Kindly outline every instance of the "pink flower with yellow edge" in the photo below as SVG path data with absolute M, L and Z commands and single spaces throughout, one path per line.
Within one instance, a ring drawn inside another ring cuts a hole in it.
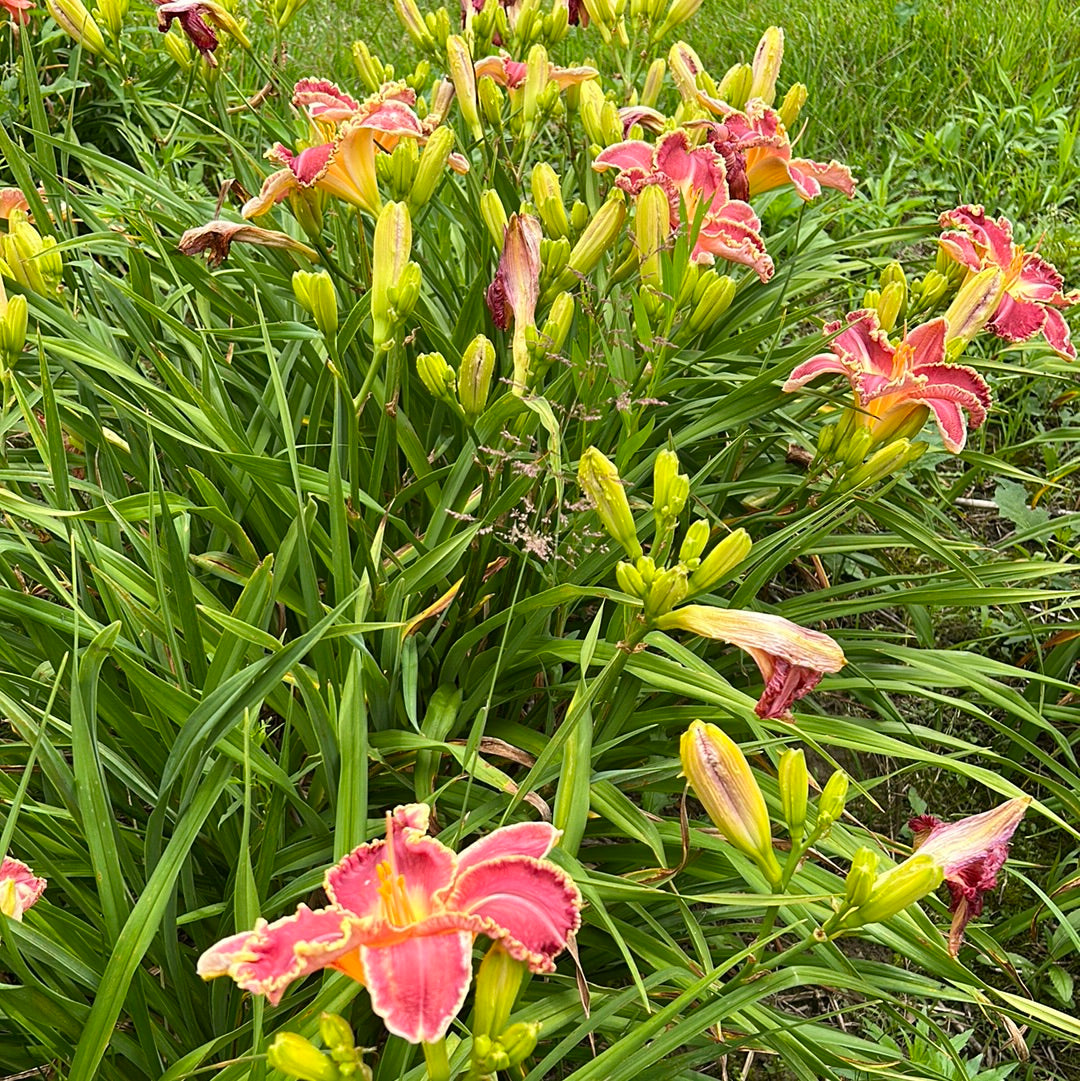
M 29 867 L 24 863 L 11 857 L 5 857 L 0 864 L 0 910 L 7 918 L 21 921 L 24 913 L 39 900 L 47 885 L 46 879 L 35 876 Z
M 743 113 L 702 93 L 698 98 L 713 111 L 723 114 L 723 121 L 709 126 L 709 140 L 723 157 L 728 168 L 729 184 L 733 197 L 745 199 L 791 183 L 803 200 L 810 201 L 821 194 L 823 187 L 837 189 L 850 197 L 854 194 L 855 182 L 849 168 L 834 160 L 824 163 L 794 157 L 792 143 L 778 112 L 759 99 L 749 101 Z
M 691 147 L 686 131 L 680 129 L 661 136 L 654 146 L 644 141 L 632 140 L 609 146 L 599 154 L 593 164 L 595 170 L 618 169 L 617 186 L 635 196 L 647 185 L 660 185 L 668 195 L 672 231 L 678 228 L 683 213 L 690 222 L 700 222 L 691 256 L 692 262 L 712 265 L 717 257 L 749 266 L 766 282 L 774 272 L 773 262 L 766 252 L 759 219 L 747 202 L 730 198 L 724 159 L 710 146 Z
M 334 968 L 365 984 L 373 1009 L 390 1032 L 415 1043 L 441 1040 L 464 1002 L 472 977 L 471 950 L 477 934 L 488 937 L 537 974 L 554 971 L 554 959 L 580 924 L 581 897 L 575 885 L 560 869 L 544 859 L 561 834 L 546 823 L 525 823 L 502 827 L 457 854 L 427 833 L 431 809 L 415 803 L 387 813 L 387 838 L 361 845 L 327 872 L 323 883 L 331 905 L 314 911 L 301 904 L 294 915 L 269 923 L 260 919 L 254 930 L 226 938 L 203 953 L 197 967 L 204 980 L 228 974 L 241 987 L 277 1003 L 290 983 L 324 967 Z
M 967 923 L 982 912 L 985 894 L 996 887 L 998 873 L 1006 861 L 1009 841 L 1031 802 L 1031 797 L 1018 797 L 989 811 L 946 824 L 931 815 L 922 815 L 911 819 L 908 823 L 914 834 L 914 849 L 919 855 L 930 856 L 943 868 L 945 882 L 950 891 L 953 919 L 949 937 L 949 951 L 955 957 L 959 951 Z
M 945 318 L 937 318 L 910 330 L 899 344 L 894 345 L 880 326 L 876 310 L 866 309 L 848 314 L 845 330 L 839 321 L 824 326 L 825 335 L 836 335 L 827 353 L 818 354 L 796 367 L 782 389 L 792 393 L 822 374 L 841 374 L 851 382 L 860 423 L 869 427 L 878 442 L 888 438 L 926 409 L 933 413 L 945 447 L 952 453 L 960 453 L 966 442 L 968 422 L 976 429 L 984 422 L 992 400 L 988 385 L 972 368 L 946 362 L 946 347 L 949 327 Z
M 815 688 L 824 674 L 838 672 L 847 662 L 841 647 L 826 634 L 805 628 L 777 615 L 701 605 L 685 605 L 659 617 L 655 624 L 662 630 L 679 629 L 734 645 L 750 654 L 765 680 L 765 686 L 754 710 L 761 718 L 790 719 L 790 706 Z
M 987 326 L 992 333 L 1011 342 L 1023 342 L 1041 332 L 1052 349 L 1065 360 L 1076 360 L 1076 347 L 1070 340 L 1070 329 L 1060 310 L 1080 302 L 1080 291 L 1063 292 L 1063 278 L 1055 267 L 1034 252 L 1028 252 L 1013 243 L 1011 223 L 1004 217 L 988 218 L 982 205 L 963 205 L 940 215 L 940 224 L 945 231 L 938 241 L 946 254 L 973 273 L 991 267 L 1001 268 L 1005 275 L 1004 294 Z
M 524 84 L 527 72 L 527 63 L 513 60 L 509 54 L 502 52 L 497 56 L 486 56 L 477 61 L 474 66 L 477 80 L 484 76 L 490 77 L 499 85 L 510 90 L 517 89 Z M 560 93 L 568 88 L 599 76 L 597 69 L 587 66 L 568 68 L 549 63 L 547 81 L 556 85 Z

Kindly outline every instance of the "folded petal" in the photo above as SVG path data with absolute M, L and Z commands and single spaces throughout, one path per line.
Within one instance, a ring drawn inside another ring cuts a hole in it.
M 637 169 L 648 175 L 653 169 L 653 147 L 644 141 L 632 140 L 610 146 L 603 150 L 593 162 L 593 170 L 602 171 L 612 167 L 621 170 Z
M 1046 339 L 1051 348 L 1065 360 L 1075 360 L 1077 356 L 1076 346 L 1070 341 L 1070 329 L 1061 312 L 1048 307 L 1045 312 L 1045 320 L 1042 328 Z
M 1026 341 L 1042 329 L 1046 319 L 1046 309 L 1040 304 L 1017 299 L 1007 293 L 1001 300 L 992 318 L 988 324 L 988 329 L 999 337 L 1015 343 Z
M 519 855 L 541 858 L 547 855 L 562 833 L 547 822 L 525 822 L 502 827 L 467 847 L 457 855 L 457 872 L 459 876 L 474 865 L 490 860 L 512 855 Z
M 917 369 L 927 365 L 938 365 L 944 363 L 946 352 L 946 339 L 949 329 L 947 322 L 944 318 L 937 318 L 916 327 L 905 336 L 904 341 L 913 349 L 912 366 Z
M 849 375 L 848 366 L 833 352 L 815 355 L 796 367 L 784 384 L 782 388 L 785 392 L 791 392 L 801 388 L 819 376 L 825 374 L 834 374 Z
M 942 228 L 951 227 L 967 234 L 971 237 L 977 249 L 982 249 L 981 254 L 1003 268 L 1007 268 L 1011 262 L 1014 254 L 1011 223 L 1004 217 L 993 219 L 986 216 L 985 209 L 980 205 L 961 205 L 953 210 L 942 213 L 939 219 Z
M 361 960 L 373 1011 L 382 1018 L 388 1030 L 412 1043 L 432 1043 L 442 1038 L 464 1003 L 472 977 L 471 958 L 472 933 L 459 931 L 409 938 L 394 944 L 360 948 Z
M 827 163 L 822 163 L 804 159 L 794 159 L 788 163 L 788 173 L 797 191 L 804 200 L 809 200 L 821 194 L 822 187 L 839 190 L 850 197 L 854 195 L 855 183 L 850 168 L 834 160 Z
M 354 115 L 361 107 L 360 102 L 341 90 L 337 85 L 325 79 L 305 78 L 295 84 L 292 103 L 296 107 L 305 109 L 311 118 L 332 122 L 338 122 Z

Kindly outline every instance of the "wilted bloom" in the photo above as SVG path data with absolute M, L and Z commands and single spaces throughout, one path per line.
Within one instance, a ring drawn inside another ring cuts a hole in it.
M 973 429 L 981 426 L 991 403 L 990 390 L 982 378 L 969 367 L 946 363 L 948 324 L 945 318 L 934 319 L 911 330 L 898 345 L 893 345 L 881 327 L 875 310 L 863 309 L 847 315 L 847 327 L 830 342 L 829 351 L 811 358 L 796 367 L 782 389 L 789 392 L 799 389 L 822 373 L 844 374 L 853 388 L 859 423 L 869 428 L 877 442 L 888 439 L 920 411 L 928 409 L 933 412 L 946 449 L 958 454 L 965 446 L 967 431 L 966 411 Z M 835 335 L 842 325 L 839 321 L 825 325 L 825 335 Z
M 615 168 L 620 171 L 615 185 L 635 196 L 647 185 L 658 185 L 666 192 L 669 201 L 672 231 L 677 229 L 683 213 L 689 223 L 700 222 L 691 257 L 694 263 L 712 264 L 717 257 L 750 266 L 764 282 L 774 274 L 773 262 L 766 252 L 759 219 L 747 202 L 730 198 L 724 159 L 714 148 L 707 146 L 692 148 L 685 131 L 680 129 L 661 136 L 655 145 L 635 140 L 615 144 L 602 151 L 593 164 L 596 170 Z
M 158 28 L 163 34 L 169 30 L 173 21 L 177 21 L 184 33 L 212 67 L 217 65 L 214 53 L 219 43 L 214 27 L 225 31 L 244 48 L 250 48 L 250 42 L 239 23 L 229 11 L 214 0 L 154 0 L 158 5 Z
M 218 266 L 228 257 L 232 243 L 245 243 L 288 250 L 301 254 L 311 261 L 318 261 L 318 252 L 283 232 L 265 229 L 246 223 L 236 223 L 225 220 L 214 220 L 203 226 L 190 229 L 183 234 L 178 244 L 179 251 L 186 255 L 207 254 L 208 262 L 213 266 Z
M 779 884 L 781 873 L 773 851 L 769 815 L 761 790 L 746 759 L 738 745 L 717 726 L 696 720 L 681 737 L 680 754 L 683 772 L 696 796 L 717 828 L 727 841 L 757 863 L 774 888 Z
M 768 107 L 759 99 L 751 99 L 743 113 L 735 110 L 722 101 L 700 93 L 698 101 L 723 116 L 722 121 L 709 126 L 709 140 L 725 160 L 731 192 L 735 198 L 746 199 L 766 191 L 791 183 L 802 199 L 808 201 L 821 194 L 823 186 L 838 189 L 850 197 L 854 192 L 855 183 L 849 168 L 834 160 L 826 163 L 793 157 L 793 147 L 779 113 Z
M 987 326 L 992 333 L 1011 342 L 1023 342 L 1041 332 L 1052 349 L 1064 359 L 1076 359 L 1076 347 L 1070 340 L 1070 329 L 1060 310 L 1080 302 L 1080 291 L 1063 292 L 1063 280 L 1056 268 L 1034 252 L 1028 252 L 1013 243 L 1011 223 L 1005 218 L 988 218 L 982 206 L 963 205 L 940 215 L 940 225 L 947 230 L 940 238 L 941 247 L 949 257 L 974 272 L 995 266 L 1005 273 L 1004 294 Z
M 910 819 L 909 826 L 913 831 L 916 857 L 931 857 L 941 866 L 952 899 L 950 907 L 953 917 L 949 938 L 949 951 L 954 956 L 959 952 L 967 922 L 982 913 L 985 893 L 995 888 L 998 874 L 1008 855 L 1008 843 L 1031 802 L 1031 797 L 1017 797 L 989 811 L 946 824 L 930 814 Z
M 39 900 L 48 883 L 44 878 L 36 877 L 27 865 L 20 861 L 11 857 L 5 857 L 0 864 L 0 910 L 7 918 L 21 921 L 24 913 Z
M 659 617 L 656 624 L 662 630 L 679 629 L 734 645 L 750 654 L 767 682 L 754 711 L 762 718 L 787 719 L 792 703 L 810 692 L 825 674 L 839 671 L 847 661 L 838 643 L 827 635 L 800 626 L 777 615 L 700 605 L 686 605 Z
M 495 277 L 486 293 L 486 302 L 495 324 L 505 331 L 513 321 L 514 333 L 512 346 L 514 362 L 513 391 L 520 395 L 525 389 L 529 364 L 526 328 L 535 326 L 535 310 L 539 299 L 540 249 L 542 230 L 539 220 L 530 215 L 512 214 L 505 233 L 502 251 Z
M 414 803 L 387 813 L 387 838 L 361 845 L 327 872 L 323 884 L 331 904 L 315 911 L 301 904 L 295 914 L 269 924 L 260 918 L 254 930 L 226 938 L 202 954 L 197 969 L 204 980 L 228 974 L 245 990 L 264 995 L 276 1005 L 290 983 L 320 969 L 334 967 L 366 985 L 373 1009 L 391 1033 L 415 1043 L 441 1040 L 465 999 L 472 977 L 471 950 L 477 934 L 499 942 L 508 953 L 538 973 L 554 971 L 554 959 L 579 925 L 580 896 L 571 879 L 544 858 L 558 839 L 560 832 L 544 822 L 504 826 L 457 854 L 428 834 L 430 808 Z

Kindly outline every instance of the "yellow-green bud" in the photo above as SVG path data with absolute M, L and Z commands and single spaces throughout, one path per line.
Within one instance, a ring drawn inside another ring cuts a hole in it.
M 365 41 L 360 40 L 353 43 L 351 51 L 352 58 L 359 77 L 365 88 L 371 93 L 377 93 L 385 80 L 383 65 L 370 51 Z
M 65 33 L 89 52 L 111 59 L 101 29 L 80 0 L 46 0 L 46 6 L 50 14 Z
M 750 97 L 754 77 L 752 68 L 750 64 L 742 63 L 731 67 L 721 80 L 717 88 L 717 96 L 737 110 L 744 108 Z
M 123 26 L 123 21 L 129 7 L 129 0 L 98 0 L 98 5 L 93 14 L 103 23 L 110 34 L 114 39 L 119 36 Z
M 875 304 L 881 328 L 887 332 L 892 331 L 896 324 L 906 300 L 906 289 L 903 284 L 894 281 L 883 287 L 880 295 Z
M 720 540 L 704 558 L 690 577 L 689 583 L 691 592 L 695 594 L 706 592 L 727 579 L 733 569 L 745 559 L 751 550 L 752 542 L 745 529 L 739 528 Z
M 831 827 L 843 814 L 850 782 L 847 774 L 841 770 L 836 770 L 830 777 L 823 789 L 818 802 L 818 816 L 816 831 L 819 837 L 825 835 Z
M 330 276 L 323 272 L 295 271 L 292 277 L 292 283 L 294 294 L 298 302 L 314 319 L 316 326 L 325 337 L 334 336 L 338 326 L 338 307 L 336 294 Z
M 636 597 L 642 598 L 646 595 L 647 587 L 641 575 L 633 564 L 625 562 L 619 562 L 616 566 L 616 578 L 620 588 L 626 593 Z
M 417 263 L 411 261 L 406 264 L 398 281 L 390 290 L 390 298 L 393 309 L 394 318 L 400 322 L 406 320 L 411 314 L 419 297 L 422 286 L 422 271 Z
M 644 608 L 646 616 L 650 621 L 668 612 L 686 598 L 688 591 L 686 571 L 682 566 L 676 565 L 658 573 L 648 590 Z
M 579 112 L 584 129 L 591 143 L 603 146 L 605 142 L 604 126 L 601 113 L 605 102 L 604 93 L 597 80 L 587 80 L 578 87 L 579 101 Z
M 436 48 L 436 40 L 420 11 L 415 0 L 393 0 L 395 11 L 407 32 L 417 46 L 425 51 L 433 52 Z
M 862 299 L 861 307 L 865 309 L 876 309 L 881 299 L 881 289 L 871 288 L 864 292 Z
M 555 298 L 541 332 L 541 343 L 547 353 L 558 354 L 562 349 L 568 336 L 575 310 L 575 301 L 569 292 L 561 292 Z
M 675 308 L 681 308 L 693 302 L 695 291 L 702 276 L 702 272 L 698 264 L 689 263 L 685 268 L 681 277 L 675 299 Z M 708 268 L 707 272 L 716 276 L 713 268 Z
M 689 329 L 692 334 L 701 333 L 713 325 L 730 307 L 736 291 L 736 284 L 733 278 L 725 275 L 718 277 L 709 283 L 689 319 Z
M 776 82 L 782 62 L 784 47 L 784 34 L 781 28 L 773 26 L 767 29 L 759 42 L 752 65 L 752 78 L 748 99 L 759 98 L 769 107 L 774 103 L 776 92 Z
M 845 892 L 842 904 L 842 908 L 852 908 L 861 906 L 870 899 L 877 876 L 879 857 L 871 848 L 862 847 L 854 854 L 845 883 Z
M 569 222 L 564 204 L 559 176 L 547 162 L 535 165 L 531 174 L 531 191 L 534 205 L 544 227 L 545 233 L 548 237 L 557 238 L 567 237 L 569 233 Z
M 276 1035 L 267 1050 L 267 1061 L 272 1068 L 280 1071 L 288 1076 L 306 1081 L 339 1081 L 341 1074 L 333 1059 L 297 1033 L 285 1032 Z
M 589 446 L 581 457 L 578 473 L 579 483 L 593 503 L 606 530 L 621 545 L 632 560 L 638 559 L 642 554 L 632 513 L 616 467 L 595 447 Z
M 803 83 L 796 83 L 790 87 L 785 96 L 778 111 L 782 123 L 786 129 L 791 130 L 797 121 L 798 117 L 808 98 L 808 89 Z
M 507 1069 L 512 1069 L 519 1065 L 534 1051 L 538 1041 L 541 1027 L 539 1023 L 518 1022 L 503 1031 L 500 1035 L 498 1041 L 507 1057 L 508 1063 Z
M 347 1050 L 351 1052 L 355 1047 L 355 1039 L 351 1026 L 342 1016 L 325 1011 L 320 1014 L 319 1023 L 319 1030 L 321 1038 L 329 1050 L 333 1051 Z
M 543 24 L 543 38 L 549 46 L 557 45 L 566 37 L 569 27 L 569 5 L 564 2 L 556 2 L 551 12 L 545 16 Z
M 657 572 L 655 562 L 652 557 L 643 555 L 636 560 L 635 567 L 640 575 L 645 586 L 650 586 L 655 579 Z
M 906 293 L 907 284 L 906 279 L 906 275 L 902 266 L 899 262 L 894 260 L 885 266 L 882 270 L 879 276 L 879 282 L 882 289 L 891 284 L 895 283 L 903 285 Z
M 1 283 L 0 285 L 0 355 L 0 365 L 5 368 L 11 365 L 19 358 L 25 345 L 28 320 L 28 305 L 25 297 L 17 294 L 6 299 Z
M 667 193 L 662 186 L 650 184 L 643 187 L 636 199 L 634 229 L 642 283 L 655 289 L 660 288 L 662 282 L 661 265 L 661 254 L 666 247 L 670 231 L 670 206 Z
M 659 452 L 654 463 L 653 488 L 653 510 L 659 527 L 663 521 L 677 518 L 681 514 L 689 495 L 689 476 L 678 473 L 679 463 L 677 455 L 666 447 Z
M 586 227 L 571 252 L 568 263 L 569 270 L 574 272 L 568 284 L 576 280 L 576 275 L 587 276 L 615 243 L 619 236 L 627 213 L 623 193 L 615 188 Z
M 490 76 L 484 75 L 479 80 L 477 89 L 480 109 L 484 122 L 492 129 L 498 131 L 502 126 L 502 112 L 504 101 L 503 93 L 496 82 Z
M 876 450 L 867 461 L 846 473 L 843 479 L 843 490 L 852 490 L 871 486 L 896 475 L 920 457 L 927 448 L 928 444 L 922 442 L 911 444 L 907 438 L 899 438 L 892 441 Z M 912 412 L 912 418 L 921 416 L 920 427 L 926 417 L 917 409 Z
M 654 30 L 651 36 L 654 42 L 661 40 L 668 32 L 690 19 L 701 6 L 702 0 L 671 0 L 667 14 L 660 26 Z M 662 8 L 662 4 L 657 4 L 658 8 Z
M 550 66 L 547 51 L 543 44 L 536 43 L 529 51 L 526 61 L 526 73 L 523 89 L 521 110 L 523 123 L 523 134 L 525 138 L 531 137 L 542 107 L 542 96 L 548 85 Z
M 655 108 L 663 87 L 664 78 L 666 73 L 666 64 L 664 58 L 657 58 L 651 64 L 647 72 L 640 100 L 641 105 L 651 108 Z
M 475 421 L 485 410 L 490 390 L 495 363 L 495 350 L 491 341 L 483 335 L 477 335 L 466 348 L 459 367 L 457 385 L 458 399 L 470 423 Z
M 929 271 L 921 283 L 920 300 L 923 307 L 930 307 L 938 303 L 945 295 L 949 287 L 949 279 L 944 275 L 936 271 Z
M 800 749 L 787 749 L 781 755 L 778 768 L 778 781 L 783 815 L 793 841 L 798 844 L 802 838 L 807 815 L 808 793 L 808 776 L 804 752 Z
M 706 521 L 699 519 L 691 523 L 686 532 L 679 551 L 679 560 L 685 564 L 694 564 L 691 570 L 696 569 L 702 553 L 707 545 L 711 535 L 711 528 Z
M 446 126 L 439 126 L 430 135 L 415 169 L 412 187 L 408 194 L 409 207 L 415 211 L 426 205 L 431 198 L 444 175 L 447 162 L 456 140 L 452 129 Z M 403 140 L 410 143 L 414 140 Z
M 392 197 L 396 199 L 408 199 L 415 182 L 419 158 L 416 139 L 402 139 L 389 156 L 389 181 Z
M 946 342 L 950 349 L 950 356 L 959 354 L 985 326 L 997 309 L 1004 291 L 1005 283 L 1004 273 L 997 266 L 991 266 L 973 275 L 962 285 L 945 313 L 947 325 Z
M 678 41 L 670 49 L 668 55 L 668 67 L 677 91 L 684 103 L 696 104 L 698 95 L 698 74 L 703 71 L 703 65 L 697 53 L 686 42 Z
M 866 427 L 857 427 L 845 436 L 842 443 L 838 444 L 836 451 L 846 470 L 852 470 L 862 463 L 874 441 L 872 432 Z M 857 423 L 861 423 L 863 418 L 857 415 Z
M 481 140 L 483 136 L 483 129 L 478 110 L 477 92 L 474 66 L 468 45 L 463 36 L 453 33 L 446 40 L 449 73 L 455 88 L 461 114 L 474 139 Z
M 540 252 L 542 273 L 541 277 L 545 284 L 562 280 L 562 274 L 568 263 L 571 252 L 570 241 L 564 237 L 552 240 L 546 238 L 541 241 Z
M 879 877 L 874 884 L 867 900 L 840 920 L 843 928 L 857 927 L 886 920 L 935 890 L 943 882 L 943 867 L 933 856 L 916 854 Z
M 372 265 L 371 306 L 373 325 L 373 341 L 377 351 L 393 339 L 394 326 L 397 316 L 395 300 L 400 304 L 399 287 L 409 264 L 412 234 L 411 218 L 404 202 L 388 202 L 381 209 L 375 228 Z
M 165 50 L 173 61 L 186 73 L 190 71 L 194 63 L 192 48 L 186 39 L 177 28 L 163 35 L 162 42 Z
M 481 193 L 480 200 L 480 208 L 481 216 L 488 230 L 489 235 L 496 247 L 501 251 L 504 243 L 506 231 L 508 224 L 508 217 L 504 206 L 498 194 L 494 189 L 488 188 Z
M 570 216 L 570 224 L 574 234 L 579 234 L 586 226 L 590 219 L 590 213 L 587 205 L 580 200 L 575 200 L 571 207 Z
M 453 370 L 440 352 L 418 354 L 416 361 L 417 373 L 428 392 L 437 399 L 449 402 L 456 402 L 456 380 Z

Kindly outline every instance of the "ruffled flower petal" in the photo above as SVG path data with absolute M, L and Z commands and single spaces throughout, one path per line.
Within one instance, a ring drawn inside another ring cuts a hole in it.
M 561 834 L 553 825 L 543 822 L 525 822 L 502 827 L 468 846 L 457 855 L 457 872 L 459 876 L 477 864 L 511 855 L 528 856 L 539 859 L 547 855 L 557 842 Z
M 29 867 L 21 861 L 11 857 L 5 857 L 0 864 L 0 911 L 9 919 L 21 921 L 24 913 L 39 900 L 47 885 L 45 878 L 35 876 Z

